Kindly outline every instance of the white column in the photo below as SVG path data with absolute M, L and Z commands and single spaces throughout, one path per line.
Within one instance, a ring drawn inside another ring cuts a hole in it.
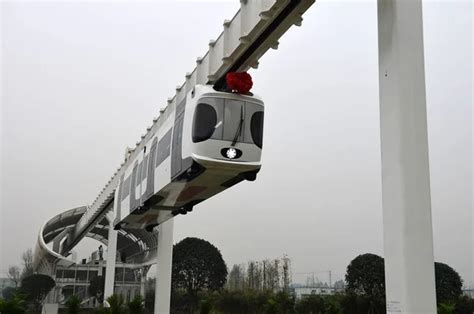
M 114 293 L 115 271 L 116 264 L 117 246 L 117 231 L 113 227 L 113 223 L 115 215 L 113 211 L 106 216 L 109 221 L 108 240 L 107 254 L 106 261 L 105 283 L 104 292 L 104 304 L 106 304 L 105 300 Z
M 147 266 L 143 266 L 145 267 L 142 267 L 140 271 L 141 271 L 140 284 L 140 294 L 144 300 L 145 298 L 145 290 L 147 271 Z
M 171 285 L 172 258 L 173 244 L 173 227 L 174 221 L 171 219 L 158 226 L 157 264 L 156 282 L 155 293 L 155 314 L 168 314 L 170 311 Z
M 387 313 L 436 313 L 435 285 L 430 190 L 424 64 L 422 9 L 421 0 L 378 0 L 379 77 L 381 134 L 383 215 Z

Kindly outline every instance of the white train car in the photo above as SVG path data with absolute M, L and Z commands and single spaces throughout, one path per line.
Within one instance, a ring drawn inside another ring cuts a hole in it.
M 185 214 L 193 209 L 193 206 L 244 180 L 254 181 L 261 166 L 261 155 L 263 136 L 264 103 L 258 96 L 216 91 L 211 85 L 196 85 L 181 102 L 169 110 L 152 134 L 127 163 L 128 167 L 122 176 L 115 194 L 115 203 L 117 216 L 115 228 L 144 228 L 150 231 L 156 226 L 178 214 Z

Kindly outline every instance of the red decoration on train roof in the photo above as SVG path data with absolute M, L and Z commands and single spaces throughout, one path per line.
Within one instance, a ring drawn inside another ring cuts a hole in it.
M 226 76 L 226 80 L 228 89 L 234 92 L 236 92 L 240 94 L 248 94 L 253 85 L 252 79 L 250 75 L 246 72 L 229 72 Z

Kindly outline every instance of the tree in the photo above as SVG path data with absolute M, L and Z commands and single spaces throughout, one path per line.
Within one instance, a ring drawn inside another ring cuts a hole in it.
M 358 295 L 364 295 L 370 298 L 383 299 L 385 298 L 385 290 L 384 267 L 384 259 L 377 255 L 368 253 L 366 254 L 360 255 L 353 259 L 348 266 L 345 278 L 347 284 L 346 289 L 349 293 L 354 293 Z
M 338 290 L 343 290 L 345 288 L 345 284 L 343 280 L 339 280 L 334 283 L 334 288 Z
M 227 282 L 227 286 L 229 290 L 244 290 L 245 284 L 245 272 L 242 266 L 240 265 L 234 265 L 231 270 L 229 274 L 229 277 Z
M 255 261 L 250 261 L 248 262 L 247 273 L 247 280 L 248 288 L 254 290 L 260 290 L 261 287 L 260 282 L 260 277 L 259 275 L 261 271 L 259 267 L 259 263 Z
M 271 291 L 277 291 L 280 287 L 279 283 L 280 279 L 280 270 L 279 272 L 280 264 L 280 259 L 276 259 L 272 261 L 265 262 L 265 279 L 267 283 L 266 284 L 267 289 Z
M 435 264 L 436 297 L 438 304 L 444 303 L 455 302 L 462 294 L 462 282 L 461 278 L 457 272 L 452 268 L 446 264 L 437 262 Z
M 16 288 L 18 285 L 21 281 L 21 277 L 20 268 L 17 266 L 9 266 L 7 275 L 9 279 L 11 279 L 14 283 Z
M 290 271 L 290 260 L 285 254 L 282 258 L 271 260 L 267 259 L 260 261 L 250 261 L 245 265 L 234 265 L 229 275 L 227 286 L 228 289 L 233 290 L 254 290 L 271 291 L 276 292 L 282 290 L 288 291 L 291 280 Z
M 385 297 L 384 261 L 382 257 L 372 254 L 363 254 L 352 260 L 348 267 L 345 279 L 347 284 L 346 291 L 351 294 L 366 296 L 372 301 L 381 302 Z M 447 305 L 457 302 L 462 294 L 462 280 L 458 273 L 452 268 L 446 264 L 435 262 L 435 271 L 436 293 L 437 303 Z
M 39 309 L 44 299 L 49 292 L 55 285 L 55 281 L 50 276 L 41 274 L 33 274 L 22 279 L 21 284 L 21 291 L 27 295 L 27 301 L 31 302 Z
M 288 256 L 284 255 L 282 259 L 282 272 L 283 286 L 283 290 L 286 292 L 290 291 L 289 290 L 290 282 L 291 281 L 290 274 L 290 258 L 289 260 Z
M 91 279 L 89 283 L 89 294 L 91 297 L 95 297 L 98 302 L 101 303 L 103 302 L 104 292 L 105 281 L 105 277 L 103 276 L 96 276 L 92 278 Z
M 227 274 L 227 268 L 225 263 L 219 250 L 210 243 L 204 240 L 196 238 L 186 238 L 175 245 L 173 249 L 172 280 L 172 286 L 174 290 L 184 290 L 191 294 L 195 294 L 201 290 L 217 290 L 222 288 L 226 282 Z
M 29 248 L 22 254 L 23 268 L 21 276 L 23 278 L 27 277 L 33 274 L 33 253 L 31 248 Z

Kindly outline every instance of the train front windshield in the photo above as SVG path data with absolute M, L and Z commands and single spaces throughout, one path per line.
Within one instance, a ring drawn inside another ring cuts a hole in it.
M 198 102 L 193 120 L 193 143 L 201 142 L 210 139 L 229 141 L 233 143 L 250 143 L 262 148 L 263 136 L 263 106 L 259 104 L 252 102 L 231 99 L 207 97 L 202 99 Z

